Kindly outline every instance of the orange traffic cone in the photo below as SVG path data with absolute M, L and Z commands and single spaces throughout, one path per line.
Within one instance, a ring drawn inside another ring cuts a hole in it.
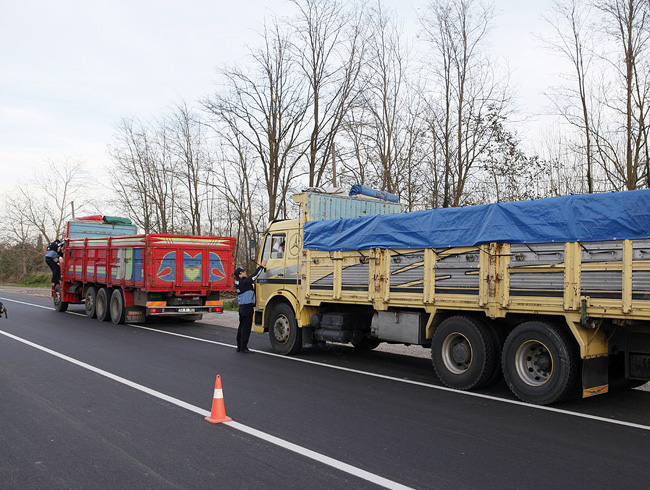
M 226 416 L 220 375 L 217 375 L 215 385 L 214 395 L 210 417 L 205 417 L 205 420 L 211 423 L 216 423 L 227 422 L 232 420 L 231 418 Z

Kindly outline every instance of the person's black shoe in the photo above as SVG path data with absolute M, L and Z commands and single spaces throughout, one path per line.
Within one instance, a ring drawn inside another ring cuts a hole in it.
M 236 349 L 237 352 L 241 352 L 241 350 L 238 346 Z
M 242 352 L 247 353 L 252 353 L 252 351 L 246 347 L 242 349 Z

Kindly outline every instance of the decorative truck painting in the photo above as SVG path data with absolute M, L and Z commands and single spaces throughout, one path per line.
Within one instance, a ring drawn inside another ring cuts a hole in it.
M 185 235 L 137 234 L 135 227 L 125 218 L 95 217 L 68 222 L 61 263 L 61 282 L 53 287 L 53 297 L 57 311 L 66 311 L 69 304 L 85 304 L 86 316 L 116 323 L 141 323 L 149 316 L 175 316 L 187 321 L 197 320 L 205 313 L 218 313 L 224 311 L 219 292 L 233 290 L 234 255 L 235 239 L 228 237 L 209 237 Z

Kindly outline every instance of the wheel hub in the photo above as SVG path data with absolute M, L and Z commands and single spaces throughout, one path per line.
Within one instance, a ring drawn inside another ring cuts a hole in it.
M 283 316 L 277 318 L 273 326 L 273 334 L 277 342 L 283 344 L 288 341 L 290 331 L 289 322 L 287 318 Z
M 468 362 L 470 356 L 470 352 L 469 347 L 466 343 L 458 343 L 453 346 L 452 351 L 452 356 L 453 360 L 457 363 L 464 363 Z
M 515 367 L 520 378 L 527 384 L 531 386 L 540 386 L 546 383 L 552 375 L 553 371 L 553 358 L 547 347 L 543 343 L 532 340 L 522 344 L 517 351 L 515 357 Z
M 468 339 L 461 333 L 455 332 L 447 336 L 443 342 L 441 350 L 441 354 L 442 360 L 447 370 L 454 374 L 462 374 L 468 370 L 472 362 L 472 348 Z

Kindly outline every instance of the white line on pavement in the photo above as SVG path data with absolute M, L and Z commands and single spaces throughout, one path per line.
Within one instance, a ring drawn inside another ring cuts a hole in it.
M 223 424 L 235 429 L 321 463 L 368 481 L 382 487 L 390 489 L 411 489 L 409 487 L 327 456 L 237 422 L 231 421 Z M 205 416 L 211 416 L 210 411 L 205 410 L 117 375 L 91 365 L 12 334 L 0 330 L 0 334 L 8 337 L 42 351 L 93 372 L 153 396 L 190 411 Z
M 506 399 L 489 395 L 468 391 L 461 391 L 443 386 L 436 385 L 359 370 L 355 369 L 321 363 L 305 359 L 297 358 L 264 351 L 254 350 L 254 352 L 291 361 L 305 363 L 327 368 L 349 372 L 428 388 L 443 391 L 452 392 L 457 394 L 479 398 L 526 407 L 532 409 L 540 410 L 587 419 L 633 428 L 650 431 L 650 426 L 603 417 L 546 406 L 533 405 L 517 400 Z M 192 340 L 219 345 L 231 348 L 236 347 L 230 344 L 152 328 L 133 324 L 127 324 L 131 327 L 147 330 L 163 334 L 186 338 Z M 27 305 L 45 308 L 43 306 L 27 303 L 20 302 L 15 300 L 8 300 Z M 69 312 L 69 313 L 86 316 L 78 313 Z M 5 298 L 0 298 L 0 300 L 5 300 Z
M 489 395 L 467 391 L 461 391 L 443 386 L 435 385 L 417 381 L 400 378 L 344 367 L 321 363 L 314 361 L 262 351 L 254 350 L 254 352 L 287 360 L 309 364 L 368 376 L 420 386 L 433 389 L 505 403 L 572 416 L 608 423 L 618 425 L 650 431 L 650 426 L 623 421 L 555 408 L 547 406 L 532 405 L 518 400 L 511 400 Z M 129 325 L 133 327 L 176 336 L 182 337 L 193 340 L 233 347 L 233 345 L 171 332 L 164 331 L 138 325 Z
M 19 304 L 36 307 L 39 308 L 53 310 L 54 308 L 47 306 L 29 303 L 9 298 L 0 297 L 0 300 L 5 301 L 7 301 Z

